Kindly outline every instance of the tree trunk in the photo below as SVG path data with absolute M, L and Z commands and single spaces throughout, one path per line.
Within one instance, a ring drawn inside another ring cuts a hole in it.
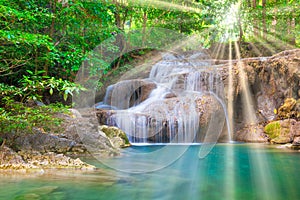
M 241 44 L 243 37 L 244 32 L 243 34 L 243 32 L 241 20 L 240 14 L 238 14 L 238 20 L 239 34 L 239 40 L 240 44 Z
M 55 21 L 56 23 L 55 19 L 57 18 L 53 17 L 52 18 L 51 24 L 49 32 L 49 37 L 53 39 L 54 34 L 55 30 Z M 56 6 L 57 0 L 51 0 L 50 3 L 50 7 L 53 14 L 55 15 L 56 11 Z M 49 73 L 49 64 L 48 59 L 47 61 L 44 65 L 44 76 L 47 76 Z M 48 50 L 48 54 L 50 54 L 50 50 Z M 54 43 L 54 40 L 53 41 Z
M 146 38 L 146 33 L 147 19 L 147 12 L 148 11 L 144 10 L 143 15 L 143 22 L 142 37 L 142 46 L 144 47 L 147 37 Z
M 294 45 L 296 44 L 295 31 L 296 24 L 295 21 L 295 17 L 292 16 L 291 20 L 290 18 L 290 27 L 291 31 L 290 36 L 291 40 L 290 38 L 290 44 Z
M 292 12 L 289 17 L 287 19 L 287 28 L 288 42 L 293 45 L 297 44 L 296 43 L 295 34 L 294 35 L 296 23 L 295 22 L 295 18 Z M 288 2 L 291 2 L 291 0 L 288 0 Z
M 263 31 L 263 36 L 262 34 L 263 39 L 265 39 L 266 41 L 267 37 L 267 33 L 266 18 L 266 0 L 262 0 L 262 4 L 263 10 L 262 17 Z
M 250 7 L 251 7 L 251 0 L 247 0 L 247 6 Z
M 274 10 L 273 18 L 271 26 L 271 33 L 275 36 L 276 36 L 277 24 L 277 11 L 278 11 L 276 7 Z M 278 1 L 274 0 L 275 5 L 276 3 Z

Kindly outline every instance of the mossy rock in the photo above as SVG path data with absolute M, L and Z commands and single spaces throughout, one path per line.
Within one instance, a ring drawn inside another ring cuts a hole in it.
M 288 119 L 284 120 L 271 122 L 264 127 L 264 132 L 270 137 L 271 141 L 271 143 L 282 144 L 292 142 L 291 131 L 292 124 L 291 126 L 291 124 L 293 120 L 289 120 Z
M 279 121 L 273 121 L 275 122 L 271 122 L 264 127 L 264 131 L 271 139 L 275 139 L 275 138 L 280 136 L 281 130 L 281 126 Z
M 102 125 L 101 127 L 100 125 L 100 130 L 105 133 L 106 136 L 108 137 L 115 147 L 120 147 L 122 148 L 130 146 L 130 143 L 128 138 L 125 132 L 116 127 L 104 125 Z
M 279 136 L 271 140 L 272 143 L 279 144 L 284 144 L 292 142 L 292 139 L 290 137 L 286 136 Z

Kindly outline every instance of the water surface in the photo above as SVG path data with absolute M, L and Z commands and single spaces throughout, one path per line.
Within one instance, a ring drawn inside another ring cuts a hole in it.
M 170 146 L 167 151 L 162 151 L 166 146 L 141 146 L 126 148 L 120 157 L 100 162 L 92 158 L 84 158 L 89 162 L 100 168 L 94 172 L 88 172 L 55 170 L 44 173 L 37 172 L 32 175 L 0 174 L 0 199 L 70 199 L 74 200 L 91 199 L 169 199 L 248 199 L 298 199 L 300 192 L 299 180 L 300 152 L 285 150 L 266 145 L 232 144 L 220 144 L 215 146 L 209 154 L 203 159 L 198 158 L 200 146 L 196 145 L 188 146 Z M 139 154 L 145 156 L 146 161 L 139 157 L 140 161 L 131 156 Z M 150 172 L 141 172 L 143 164 L 146 170 L 155 169 Z M 160 152 L 161 156 L 156 158 L 154 152 Z M 155 164 L 162 163 L 157 170 Z M 130 171 L 131 166 L 131 173 L 121 171 Z M 112 167 L 119 170 L 111 169 Z

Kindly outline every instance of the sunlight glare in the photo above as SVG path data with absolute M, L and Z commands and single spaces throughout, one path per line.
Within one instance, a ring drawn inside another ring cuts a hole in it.
M 232 4 L 228 12 L 224 17 L 224 19 L 220 22 L 220 26 L 223 27 L 225 32 L 222 38 L 223 41 L 233 40 L 233 41 L 237 39 L 238 35 L 235 30 L 237 26 L 238 22 L 238 15 L 239 7 L 239 3 L 234 3 L 236 4 Z

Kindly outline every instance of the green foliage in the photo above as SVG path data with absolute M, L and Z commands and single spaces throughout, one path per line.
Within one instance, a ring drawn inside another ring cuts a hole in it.
M 52 131 L 59 130 L 59 126 L 63 121 L 62 119 L 55 117 L 55 114 L 60 113 L 68 113 L 67 107 L 63 106 L 60 104 L 53 104 L 46 106 L 28 107 L 21 103 L 14 102 L 14 100 L 8 98 L 4 98 L 1 103 L 6 105 L 4 107 L 0 107 L 0 133 L 4 134 L 7 133 L 32 133 L 34 128 L 39 129 L 43 131 Z
M 254 41 L 259 41 L 263 40 L 272 41 L 274 46 L 286 45 L 288 43 L 294 46 L 299 46 L 299 32 L 300 30 L 297 24 L 299 24 L 300 10 L 300 5 L 298 0 L 291 0 L 287 1 L 283 0 L 279 0 L 277 1 L 266 1 L 266 5 L 262 5 L 261 1 L 257 2 L 256 7 L 252 6 L 254 5 L 249 6 L 249 3 L 245 1 L 241 6 L 241 14 L 243 21 L 243 30 L 245 34 L 243 39 Z
M 78 93 L 80 91 L 87 90 L 80 85 L 66 80 L 58 79 L 57 79 L 53 77 L 44 76 L 40 75 L 45 72 L 44 71 L 40 71 L 36 73 L 34 73 L 28 70 L 29 76 L 23 75 L 23 78 L 19 81 L 22 85 L 23 90 L 23 97 L 21 101 L 22 103 L 27 98 L 35 100 L 42 100 L 42 94 L 46 91 L 48 91 L 50 95 L 53 95 L 54 91 L 56 91 L 61 95 L 62 95 L 64 100 L 66 101 L 68 97 L 69 96 L 73 96 L 74 92 Z
M 46 75 L 50 75 L 59 78 L 73 80 L 82 63 L 86 57 L 86 53 L 91 50 L 102 41 L 109 36 L 115 28 L 107 24 L 111 21 L 111 15 L 107 6 L 100 1 L 91 2 L 83 1 L 68 1 L 66 5 L 53 0 L 47 1 L 37 1 L 33 0 L 27 1 L 5 0 L 1 0 L 0 9 L 0 41 L 1 45 L 0 50 L 0 76 L 4 76 L 5 83 L 15 83 L 27 70 L 34 71 L 39 71 L 44 70 Z M 101 31 L 98 30 L 101 26 Z
M 81 87 L 71 83 L 79 72 L 83 77 L 100 75 L 107 76 L 112 73 L 116 73 L 118 67 L 127 55 L 124 54 L 125 50 L 141 46 L 148 47 L 155 44 L 157 48 L 169 48 L 169 44 L 175 44 L 183 39 L 172 34 L 177 32 L 184 36 L 191 35 L 190 43 L 186 43 L 182 50 L 193 50 L 203 46 L 208 47 L 214 42 L 227 42 L 231 40 L 240 40 L 251 41 L 272 40 L 300 44 L 300 33 L 299 18 L 300 14 L 299 1 L 294 0 L 286 1 L 281 0 L 275 1 L 266 1 L 266 5 L 262 5 L 262 1 L 255 1 L 257 5 L 253 6 L 253 1 L 221 0 L 214 1 L 194 0 L 164 0 L 160 2 L 124 0 L 109 1 L 99 0 L 91 1 L 79 0 L 75 1 L 37 0 L 0 0 L 0 74 L 1 82 L 6 86 L 0 85 L 2 93 L 9 93 L 15 95 L 15 99 L 42 99 L 45 92 L 51 94 L 58 93 L 66 99 Z M 160 28 L 170 29 L 170 33 L 162 32 Z M 14 94 L 12 88 L 3 88 L 16 86 Z M 265 36 L 265 31 L 270 34 Z M 282 47 L 282 42 L 277 44 Z
M 21 86 L 20 87 L 12 86 L 7 85 L 3 83 L 0 83 L 0 99 L 4 99 L 8 98 L 18 100 L 22 103 L 28 101 L 26 100 L 42 101 L 43 95 L 47 91 L 51 96 L 53 93 L 57 93 L 58 95 L 62 96 L 65 101 L 67 100 L 69 96 L 73 96 L 74 93 L 79 93 L 79 91 L 87 90 L 80 85 L 69 81 L 41 75 L 45 71 L 40 71 L 36 73 L 30 72 L 32 71 L 27 70 L 28 75 L 23 75 L 23 78 L 19 81 Z

